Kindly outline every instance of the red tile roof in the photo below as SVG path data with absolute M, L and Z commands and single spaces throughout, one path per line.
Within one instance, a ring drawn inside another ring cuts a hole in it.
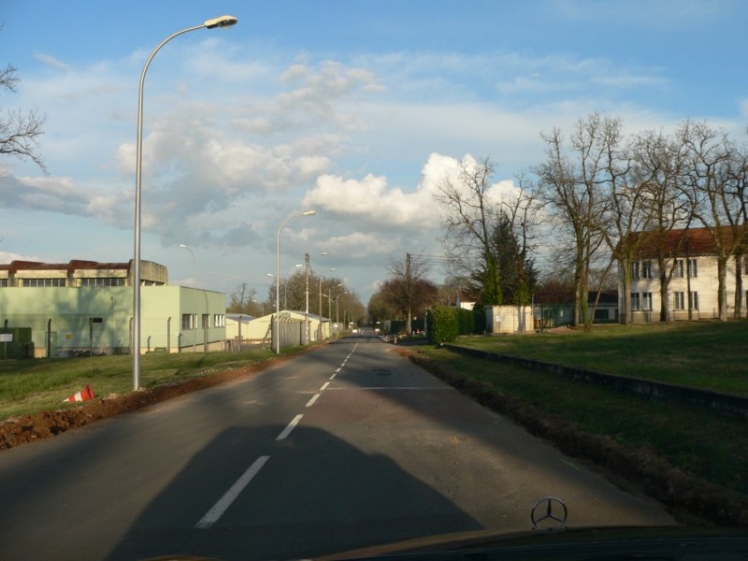
M 685 256 L 714 255 L 718 253 L 718 247 L 710 228 L 700 228 L 676 229 L 660 233 L 653 231 L 631 233 L 632 239 L 639 244 L 634 255 L 639 258 L 657 258 L 660 252 L 666 256 Z M 732 230 L 728 228 L 722 228 L 721 233 L 724 245 L 728 250 L 732 248 L 734 241 Z M 739 231 L 741 236 L 738 242 L 745 246 L 747 241 L 743 233 L 742 226 Z

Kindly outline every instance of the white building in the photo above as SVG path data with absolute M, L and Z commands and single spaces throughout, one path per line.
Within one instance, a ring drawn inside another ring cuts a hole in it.
M 321 318 L 315 314 L 307 314 L 298 311 L 282 310 L 280 314 L 280 325 L 283 346 L 292 346 L 304 344 L 307 340 L 311 343 L 327 339 L 331 334 L 331 322 L 326 318 Z M 270 314 L 260 317 L 255 317 L 244 314 L 226 314 L 226 335 L 228 340 L 237 344 L 260 344 L 272 342 L 272 333 L 275 314 Z M 304 323 L 308 320 L 309 334 L 305 335 Z
M 631 306 L 633 322 L 660 321 L 661 299 L 661 273 L 671 277 L 667 294 L 671 318 L 675 320 L 688 320 L 690 311 L 691 319 L 710 319 L 719 317 L 717 248 L 708 228 L 695 228 L 686 230 L 673 230 L 667 233 L 661 247 L 645 243 L 638 249 L 636 258 L 631 265 Z M 727 263 L 726 282 L 726 301 L 728 317 L 735 317 L 736 257 L 731 256 Z M 623 288 L 623 272 L 619 262 L 619 308 L 625 314 L 626 305 Z M 745 291 L 747 285 L 745 256 L 737 256 L 741 264 L 741 278 L 743 285 L 741 290 Z M 748 292 L 744 292 L 740 312 L 745 317 Z M 659 270 L 658 253 L 669 256 L 664 259 L 664 271 Z

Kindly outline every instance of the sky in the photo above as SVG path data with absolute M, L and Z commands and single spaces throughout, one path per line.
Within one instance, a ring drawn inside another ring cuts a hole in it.
M 58 263 L 76 259 L 124 263 L 133 257 L 135 154 L 139 79 L 148 55 L 170 34 L 227 13 L 238 18 L 238 24 L 228 29 L 198 29 L 170 40 L 153 59 L 145 80 L 142 185 L 142 258 L 167 265 L 171 284 L 203 287 L 228 293 L 244 282 L 264 299 L 274 279 L 279 227 L 290 216 L 314 209 L 316 215 L 290 219 L 280 233 L 280 274 L 290 275 L 308 252 L 314 273 L 341 278 L 366 303 L 395 260 L 403 261 L 406 255 L 442 256 L 441 208 L 433 195 L 461 163 L 488 157 L 496 164 L 496 192 L 513 192 L 519 177 L 544 160 L 541 133 L 570 127 L 594 111 L 622 118 L 625 134 L 647 129 L 670 130 L 686 119 L 704 120 L 743 139 L 748 118 L 748 73 L 746 62 L 748 4 L 742 0 L 523 0 L 339 0 L 258 2 L 250 0 L 0 0 L 0 68 L 12 63 L 21 79 L 16 92 L 0 91 L 0 112 L 38 110 L 46 118 L 39 148 L 47 174 L 32 163 L 0 156 L 0 264 L 19 259 Z M 432 281 L 441 282 L 445 271 L 431 266 Z

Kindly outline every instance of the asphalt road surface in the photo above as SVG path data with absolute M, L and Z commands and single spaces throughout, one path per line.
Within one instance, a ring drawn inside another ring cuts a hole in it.
M 546 495 L 561 497 L 569 507 L 567 526 L 662 525 L 675 523 L 658 503 L 628 494 L 500 416 L 481 407 L 401 357 L 370 332 L 341 340 L 238 382 L 199 392 L 138 413 L 128 414 L 34 444 L 0 452 L 0 559 L 97 559 L 132 560 L 177 553 L 232 559 L 270 559 L 303 558 L 431 535 L 485 529 L 510 532 L 530 530 L 530 509 L 535 500 Z

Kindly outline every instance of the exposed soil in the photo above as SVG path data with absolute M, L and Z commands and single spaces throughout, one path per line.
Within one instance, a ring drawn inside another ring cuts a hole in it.
M 94 422 L 153 405 L 173 398 L 245 377 L 262 370 L 273 364 L 292 358 L 293 357 L 277 357 L 261 363 L 224 371 L 207 374 L 170 384 L 121 395 L 114 395 L 104 398 L 81 402 L 80 406 L 10 418 L 0 424 L 0 450 L 9 448 L 54 436 L 69 430 L 87 425 Z
M 679 471 L 652 451 L 644 448 L 624 447 L 607 437 L 584 432 L 567 420 L 540 411 L 532 405 L 497 391 L 486 384 L 458 373 L 409 348 L 395 347 L 396 351 L 485 406 L 513 419 L 534 435 L 552 441 L 564 454 L 591 461 L 605 469 L 613 478 L 622 478 L 626 484 L 670 507 L 674 514 L 684 522 L 748 527 L 748 499 L 723 488 Z M 191 378 L 181 382 L 132 393 L 84 402 L 78 407 L 45 412 L 8 419 L 0 424 L 0 450 L 47 438 L 107 418 L 130 412 L 199 390 L 246 377 L 293 356 L 275 358 L 258 364 Z

